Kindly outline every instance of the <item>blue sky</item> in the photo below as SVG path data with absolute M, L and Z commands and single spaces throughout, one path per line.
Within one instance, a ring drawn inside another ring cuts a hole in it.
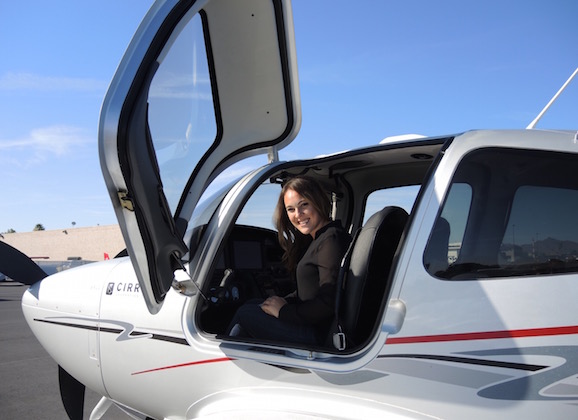
M 303 158 L 377 143 L 386 136 L 411 133 L 442 135 L 478 128 L 525 128 L 578 66 L 578 2 L 571 0 L 492 0 L 480 2 L 411 0 L 401 1 L 356 1 L 294 0 L 293 4 L 304 124 L 296 140 L 280 154 L 282 159 Z M 0 230 L 31 231 L 38 222 L 48 229 L 112 224 L 117 223 L 101 175 L 97 147 L 97 132 L 100 107 L 108 85 L 130 39 L 152 2 L 148 0 L 48 1 L 0 2 L 0 165 L 2 169 Z M 573 82 L 537 126 L 543 128 L 578 129 L 578 80 Z

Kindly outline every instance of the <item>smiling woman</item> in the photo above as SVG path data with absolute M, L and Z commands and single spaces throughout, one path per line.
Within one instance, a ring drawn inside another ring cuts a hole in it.
M 272 295 L 264 299 L 251 300 L 238 309 L 228 329 L 228 334 L 235 337 L 321 345 L 325 341 L 334 312 L 336 286 L 341 260 L 351 239 L 341 226 L 340 222 L 330 220 L 330 203 L 327 195 L 315 180 L 305 177 L 295 177 L 285 183 L 280 194 L 274 217 L 278 231 L 279 241 L 285 252 L 283 259 L 296 286 L 294 291 L 284 296 Z

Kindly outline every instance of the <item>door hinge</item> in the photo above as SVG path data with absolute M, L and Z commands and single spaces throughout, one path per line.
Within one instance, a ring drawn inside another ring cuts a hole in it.
M 279 161 L 279 155 L 277 146 L 271 146 L 273 147 L 269 147 L 267 151 L 268 158 L 268 162 L 269 164 L 274 163 Z
M 134 207 L 132 199 L 129 196 L 127 191 L 121 190 L 117 192 L 122 209 L 123 208 L 129 211 L 134 211 Z

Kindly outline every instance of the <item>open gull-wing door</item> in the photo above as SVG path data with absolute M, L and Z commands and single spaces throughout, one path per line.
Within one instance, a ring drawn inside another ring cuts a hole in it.
M 99 151 L 104 178 L 150 313 L 158 312 L 182 258 L 189 250 L 182 239 L 188 221 L 205 188 L 220 173 L 240 159 L 286 146 L 295 136 L 301 124 L 294 37 L 290 2 L 281 0 L 207 1 L 166 1 L 155 3 L 139 27 L 112 81 L 102 107 L 99 131 Z

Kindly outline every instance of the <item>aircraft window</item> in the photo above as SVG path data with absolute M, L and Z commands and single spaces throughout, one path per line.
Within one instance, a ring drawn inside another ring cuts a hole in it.
M 500 250 L 500 265 L 511 267 L 530 265 L 573 265 L 576 269 L 578 253 L 578 226 L 575 221 L 578 210 L 578 191 L 574 190 L 544 187 L 523 186 L 516 191 L 511 212 Z
M 182 29 L 176 38 L 169 43 L 161 56 L 158 68 L 151 83 L 148 99 L 148 123 L 164 189 L 170 209 L 174 213 L 191 174 L 205 152 L 215 140 L 217 131 L 207 57 L 201 19 L 199 15 L 195 15 Z
M 410 186 L 406 186 L 383 189 L 372 192 L 368 197 L 366 201 L 363 224 L 365 224 L 370 217 L 377 212 L 387 206 L 397 206 L 402 208 L 408 212 L 409 214 L 419 191 L 421 185 L 412 185 Z
M 245 205 L 237 220 L 237 224 L 247 225 L 260 227 L 268 229 L 275 229 L 273 222 L 273 217 L 274 211 L 281 189 L 280 185 L 268 183 L 264 183 L 253 193 L 249 200 Z
M 228 170 L 218 175 L 207 187 L 201 196 L 197 205 L 189 222 L 189 228 L 194 228 L 198 226 L 206 224 L 224 197 L 239 180 L 242 176 L 251 171 L 264 164 L 262 157 L 251 157 L 231 165 Z M 273 228 L 272 219 L 263 218 L 264 209 L 271 204 L 267 196 L 269 193 L 273 199 L 276 199 L 279 190 L 279 186 L 270 185 L 268 189 L 273 191 L 266 192 L 264 186 L 261 186 L 249 201 L 242 213 L 240 220 L 246 224 L 254 224 L 264 227 Z
M 439 220 L 440 225 L 434 228 L 434 232 L 441 236 L 447 241 L 444 258 L 440 262 L 445 263 L 445 267 L 456 261 L 459 254 L 465 230 L 467 219 L 471 205 L 472 194 L 472 190 L 470 185 L 463 183 L 455 183 L 452 186 L 448 195 L 447 203 L 443 211 Z M 446 232 L 441 231 L 446 228 L 443 226 L 444 220 L 448 222 L 449 228 L 447 234 L 447 239 L 445 239 Z
M 578 212 L 578 181 L 573 173 L 578 161 L 578 156 L 560 153 L 488 148 L 471 153 L 464 158 L 457 170 L 450 190 L 430 237 L 424 255 L 424 265 L 430 274 L 445 279 L 461 280 L 502 277 L 546 275 L 578 271 L 578 226 L 575 222 L 575 216 Z

